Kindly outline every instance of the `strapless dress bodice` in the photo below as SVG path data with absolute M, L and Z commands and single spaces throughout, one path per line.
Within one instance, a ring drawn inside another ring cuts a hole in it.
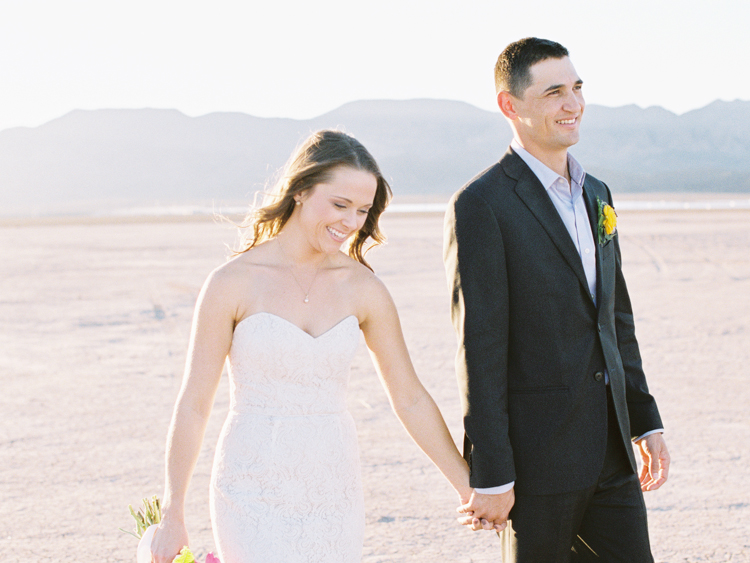
M 357 317 L 352 315 L 346 317 L 321 335 L 314 337 L 287 320 L 271 313 L 259 312 L 243 319 L 235 328 L 229 359 L 229 371 L 231 402 L 230 409 L 236 412 L 272 415 L 301 415 L 337 413 L 346 409 L 346 393 L 351 362 L 358 346 L 360 333 Z

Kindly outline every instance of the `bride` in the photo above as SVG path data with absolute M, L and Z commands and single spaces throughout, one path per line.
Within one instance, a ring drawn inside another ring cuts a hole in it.
M 168 432 L 163 519 L 151 544 L 154 563 L 169 563 L 189 540 L 184 520 L 185 495 L 197 459 L 225 359 L 229 358 L 230 409 L 217 446 L 210 491 L 213 532 L 222 563 L 283 562 L 357 563 L 361 558 L 364 530 L 364 509 L 355 426 L 344 402 L 349 369 L 361 331 L 396 415 L 421 449 L 431 458 L 465 503 L 471 494 L 468 466 L 458 452 L 435 403 L 417 378 L 409 357 L 393 300 L 364 259 L 365 244 L 383 242 L 377 222 L 390 197 L 390 189 L 369 152 L 355 139 L 338 131 L 321 131 L 312 135 L 292 156 L 269 201 L 248 218 L 243 246 L 234 258 L 211 273 L 200 294 L 195 313 L 184 379 Z

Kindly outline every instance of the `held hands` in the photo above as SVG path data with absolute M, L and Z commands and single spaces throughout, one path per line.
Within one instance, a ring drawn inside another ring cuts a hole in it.
M 637 442 L 641 454 L 642 462 L 642 469 L 640 475 L 640 482 L 642 491 L 652 491 L 657 489 L 665 483 L 668 477 L 668 473 L 670 462 L 670 458 L 665 442 L 661 433 L 654 433 Z
M 463 515 L 457 519 L 459 523 L 468 526 L 473 530 L 492 530 L 499 532 L 506 528 L 508 516 L 515 501 L 514 491 L 512 489 L 505 493 L 499 494 L 484 494 L 473 491 L 468 501 L 456 510 Z

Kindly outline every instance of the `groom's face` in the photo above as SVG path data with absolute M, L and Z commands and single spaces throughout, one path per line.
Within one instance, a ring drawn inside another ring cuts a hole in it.
M 534 64 L 530 69 L 532 83 L 525 91 L 522 99 L 513 98 L 517 116 L 515 129 L 524 147 L 532 153 L 548 154 L 563 151 L 579 141 L 579 127 L 585 104 L 582 92 L 582 82 L 568 56 L 560 59 L 550 58 Z

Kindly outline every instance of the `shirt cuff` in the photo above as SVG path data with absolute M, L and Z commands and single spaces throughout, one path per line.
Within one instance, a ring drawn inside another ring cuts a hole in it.
M 656 429 L 645 433 L 638 437 L 633 440 L 634 444 L 649 436 L 655 433 L 663 433 L 664 429 L 662 428 L 660 429 Z
M 502 494 L 507 492 L 514 488 L 514 481 L 507 484 L 499 486 L 487 488 L 474 488 L 475 492 L 482 494 Z

